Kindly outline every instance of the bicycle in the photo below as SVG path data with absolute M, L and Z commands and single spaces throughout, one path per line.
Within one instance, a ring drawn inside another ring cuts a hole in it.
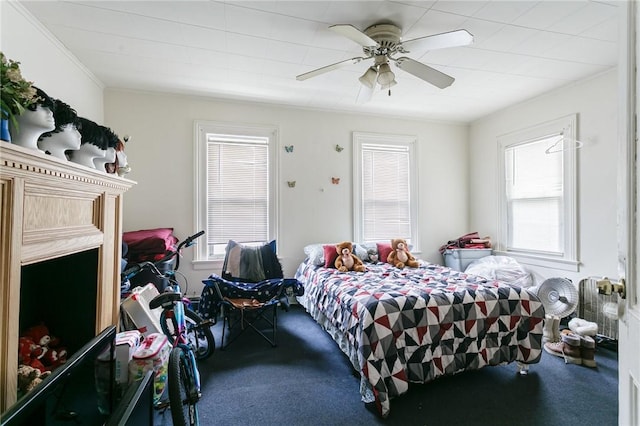
M 188 302 L 183 298 L 179 285 L 171 273 L 166 273 L 162 276 L 170 275 L 170 283 L 167 287 L 166 291 L 153 298 L 148 304 L 151 309 L 162 307 L 161 320 L 161 326 L 164 333 L 172 345 L 168 363 L 168 394 L 173 423 L 175 426 L 199 425 L 197 404 L 201 396 L 200 377 L 196 362 L 197 348 L 189 337 L 190 332 L 186 318 L 190 315 L 195 323 L 191 329 L 195 338 L 195 345 L 198 345 L 198 336 L 201 332 L 207 342 L 207 351 L 204 355 L 209 356 L 214 352 L 215 344 L 210 328 L 210 321 L 204 321 L 194 312 L 187 307 Z M 155 263 L 163 262 L 179 254 L 181 248 L 191 246 L 194 240 L 204 234 L 203 230 L 180 243 L 175 251 L 170 252 L 160 260 L 155 262 L 144 262 L 137 264 L 123 272 L 123 277 L 130 278 L 145 268 L 157 269 Z M 176 266 L 172 272 L 179 268 L 179 260 L 176 260 Z
M 160 278 L 165 278 L 169 283 L 166 290 L 181 293 L 180 287 L 176 277 L 180 263 L 180 250 L 184 247 L 188 247 L 194 244 L 194 240 L 204 234 L 204 230 L 190 237 L 179 243 L 176 249 L 168 252 L 160 259 L 153 262 L 149 261 L 140 262 L 131 266 L 121 273 L 121 281 L 124 282 L 146 269 L 152 271 L 153 274 Z M 205 320 L 198 314 L 190 308 L 190 302 L 183 298 L 184 310 L 188 340 L 192 347 L 198 360 L 203 360 L 209 358 L 215 352 L 215 340 L 210 327 L 216 323 L 212 320 Z M 171 316 L 161 314 L 161 328 L 164 334 L 167 335 L 170 344 L 174 345 L 176 332 L 173 323 L 174 322 Z M 174 268 L 161 273 L 158 267 L 174 257 L 176 257 L 176 262 Z

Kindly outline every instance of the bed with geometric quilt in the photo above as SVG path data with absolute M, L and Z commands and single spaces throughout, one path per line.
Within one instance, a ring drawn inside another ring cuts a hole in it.
M 390 411 L 390 400 L 406 392 L 410 383 L 425 383 L 442 376 L 514 362 L 525 372 L 529 365 L 540 361 L 544 310 L 539 298 L 525 289 L 462 273 L 440 265 L 420 261 L 421 267 L 399 269 L 387 263 L 367 263 L 365 272 L 340 272 L 336 269 L 317 265 L 306 259 L 297 269 L 295 278 L 304 285 L 304 295 L 297 299 L 312 317 L 328 332 L 348 357 L 361 378 L 360 391 L 364 402 L 375 402 L 381 416 L 386 418 Z

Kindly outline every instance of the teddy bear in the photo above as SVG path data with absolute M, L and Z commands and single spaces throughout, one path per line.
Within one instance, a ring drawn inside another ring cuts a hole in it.
M 19 338 L 18 360 L 19 364 L 29 365 L 31 361 L 32 354 L 36 350 L 37 346 L 33 340 L 29 337 L 23 336 Z
M 43 324 L 39 324 L 28 328 L 24 333 L 23 336 L 30 337 L 36 344 L 44 347 L 48 346 L 51 339 L 49 332 L 49 330 L 47 326 Z
M 59 366 L 65 363 L 66 359 L 67 352 L 64 348 L 58 349 L 48 348 L 42 359 L 42 363 L 47 371 L 53 371 Z
M 68 352 L 66 347 L 61 344 L 61 339 L 55 336 L 51 335 L 50 337 L 50 341 L 48 345 L 48 350 L 43 362 L 47 369 L 52 370 L 65 363 L 67 359 Z
M 42 372 L 47 371 L 47 366 L 45 366 L 45 357 L 48 351 L 48 348 L 35 343 L 31 337 L 25 336 L 21 336 L 19 339 L 18 360 L 19 364 L 30 366 L 37 369 Z
M 334 262 L 334 266 L 341 272 L 346 272 L 352 270 L 358 272 L 364 272 L 365 268 L 363 263 L 361 259 L 356 256 L 353 252 L 353 247 L 351 242 L 346 241 L 336 245 L 336 249 L 338 256 Z
M 67 360 L 67 349 L 61 345 L 60 339 L 54 336 L 50 335 L 48 327 L 42 323 L 28 328 L 19 339 L 19 363 L 27 365 L 36 368 L 42 372 L 47 371 L 52 371 Z
M 48 371 L 42 372 L 38 369 L 27 365 L 20 365 L 18 368 L 18 390 L 27 393 L 33 389 L 47 377 L 52 373 Z
M 387 262 L 391 264 L 400 269 L 404 268 L 405 266 L 414 267 L 414 268 L 419 266 L 419 262 L 415 258 L 409 251 L 408 246 L 405 239 L 392 239 L 391 242 L 392 251 L 389 254 L 387 258 Z
M 379 259 L 379 256 L 377 250 L 373 249 L 368 249 L 367 252 L 367 256 L 370 262 L 375 263 L 377 263 Z

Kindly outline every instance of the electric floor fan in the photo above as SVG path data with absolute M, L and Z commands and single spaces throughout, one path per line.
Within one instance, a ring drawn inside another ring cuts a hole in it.
M 563 318 L 574 312 L 578 304 L 579 297 L 577 289 L 569 279 L 563 278 L 549 278 L 544 281 L 538 286 L 532 288 L 533 292 L 539 297 L 544 307 L 546 314 Z

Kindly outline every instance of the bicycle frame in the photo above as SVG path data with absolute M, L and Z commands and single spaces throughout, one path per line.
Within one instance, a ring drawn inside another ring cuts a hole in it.
M 186 337 L 187 329 L 184 308 L 185 303 L 182 299 L 173 303 L 171 307 L 163 307 L 163 315 L 172 321 L 174 328 L 175 335 L 173 340 L 173 347 L 179 347 L 184 353 L 191 367 L 191 372 L 194 378 L 193 389 L 189 389 L 190 398 L 195 398 L 195 402 L 199 400 L 201 386 L 199 373 L 196 362 L 195 355 Z M 168 286 L 167 290 L 172 291 L 176 293 L 181 294 L 179 287 L 176 283 L 175 285 Z

